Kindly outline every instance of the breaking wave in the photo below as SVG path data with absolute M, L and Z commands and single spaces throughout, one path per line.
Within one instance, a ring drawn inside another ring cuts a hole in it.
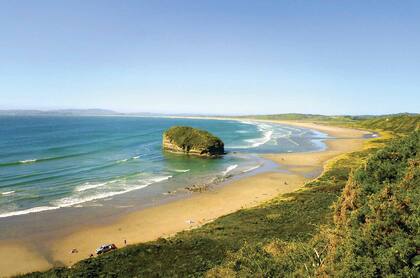
M 262 136 L 258 138 L 249 139 L 243 140 L 248 144 L 244 145 L 234 146 L 229 146 L 229 148 L 236 149 L 238 149 L 255 148 L 265 144 L 271 140 L 273 136 L 273 126 L 264 123 L 260 123 L 249 121 L 242 121 L 240 122 L 244 124 L 255 125 L 257 128 L 262 134 Z
M 231 165 L 227 167 L 225 171 L 222 172 L 225 177 L 229 172 L 230 172 L 237 168 L 238 166 L 236 163 L 235 165 Z
M 86 184 L 75 189 L 75 195 L 59 199 L 50 203 L 50 206 L 42 206 L 16 211 L 0 213 L 0 218 L 22 215 L 39 212 L 53 210 L 61 208 L 70 207 L 91 201 L 107 198 L 126 193 L 136 190 L 144 188 L 151 185 L 155 183 L 161 182 L 172 178 L 172 176 L 161 176 L 142 180 L 140 184 L 136 184 L 126 185 L 122 187 L 111 188 L 115 190 L 101 192 L 90 195 L 85 193 L 87 191 L 99 188 L 111 183 L 115 183 L 116 181 L 107 182 L 107 183 L 90 184 Z M 118 191 L 118 188 L 123 189 Z
M 77 187 L 76 190 L 78 192 L 80 192 L 96 188 L 104 186 L 108 183 L 107 182 L 101 183 L 92 184 L 88 182 L 83 185 Z
M 242 173 L 245 173 L 250 172 L 257 169 L 261 167 L 263 165 L 259 164 L 261 165 L 257 165 L 247 169 L 243 170 Z
M 2 213 L 0 214 L 0 218 L 3 218 L 13 216 L 24 215 L 26 214 L 40 212 L 45 211 L 58 209 L 60 207 L 46 206 L 39 206 L 41 207 L 36 207 L 28 209 L 18 211 Z
M 191 170 L 189 169 L 176 169 L 172 171 L 176 172 L 181 173 L 189 172 Z
M 121 163 L 126 162 L 131 160 L 135 160 L 140 158 L 142 156 L 138 155 L 136 156 L 134 156 L 130 158 L 122 159 L 117 161 L 117 163 Z

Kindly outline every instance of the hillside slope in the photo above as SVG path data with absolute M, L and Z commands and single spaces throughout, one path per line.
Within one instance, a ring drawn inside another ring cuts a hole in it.
M 350 176 L 340 197 L 335 206 L 332 224 L 320 227 L 320 232 L 316 234 L 308 241 L 285 241 L 280 238 L 266 242 L 244 245 L 238 252 L 232 253 L 225 262 L 208 273 L 210 277 L 326 277 L 418 277 L 420 256 L 419 252 L 420 210 L 420 132 L 414 132 L 407 137 L 394 141 L 374 154 L 354 172 Z M 322 177 L 319 181 L 322 185 L 324 179 L 331 181 L 334 176 Z M 333 188 L 337 181 L 326 187 Z M 316 187 L 321 185 L 317 183 L 311 184 Z
M 267 203 L 251 209 L 244 209 L 218 219 L 197 229 L 180 233 L 171 238 L 130 246 L 99 257 L 85 260 L 70 268 L 57 268 L 46 272 L 29 274 L 24 277 L 285 277 L 331 276 L 344 277 L 376 277 L 380 276 L 415 277 L 419 270 L 419 225 L 420 221 L 419 162 L 420 138 L 419 131 L 404 136 L 406 130 L 417 128 L 418 119 L 406 120 L 407 126 L 393 120 L 386 128 L 403 136 L 399 139 L 389 140 L 377 139 L 384 147 L 377 143 L 362 151 L 350 154 L 334 162 L 322 176 L 306 185 L 304 190 L 280 196 Z M 358 127 L 363 121 L 369 129 L 388 120 L 382 117 L 379 122 L 369 119 L 360 120 Z
M 420 114 L 401 114 L 377 116 L 329 116 L 305 114 L 278 114 L 276 115 L 247 116 L 244 118 L 250 118 L 264 120 L 294 121 L 303 121 L 342 126 L 382 131 L 389 131 L 398 134 L 406 134 L 412 131 L 420 129 Z

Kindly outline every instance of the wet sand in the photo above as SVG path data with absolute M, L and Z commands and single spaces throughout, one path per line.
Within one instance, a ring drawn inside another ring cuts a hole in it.
M 362 149 L 364 141 L 361 137 L 368 132 L 351 129 L 319 125 L 310 123 L 288 122 L 277 122 L 279 123 L 304 127 L 321 131 L 340 139 L 330 139 L 326 142 L 328 147 L 326 151 L 299 153 L 274 154 L 263 156 L 278 163 L 282 169 L 286 169 L 287 171 L 264 173 L 234 181 L 225 186 L 202 193 L 193 194 L 189 197 L 153 207 L 140 210 L 123 216 L 112 223 L 93 226 L 86 226 L 66 236 L 43 243 L 42 251 L 36 248 L 32 248 L 21 242 L 4 241 L 0 243 L 0 276 L 5 276 L 32 271 L 48 269 L 54 265 L 64 265 L 69 266 L 80 260 L 88 257 L 100 245 L 106 243 L 114 243 L 119 247 L 123 247 L 125 239 L 130 244 L 149 241 L 162 237 L 168 237 L 180 231 L 197 227 L 224 215 L 231 213 L 240 209 L 255 206 L 278 195 L 298 190 L 307 182 L 311 173 L 320 173 L 327 163 L 341 154 Z M 77 253 L 70 253 L 73 248 L 77 248 Z

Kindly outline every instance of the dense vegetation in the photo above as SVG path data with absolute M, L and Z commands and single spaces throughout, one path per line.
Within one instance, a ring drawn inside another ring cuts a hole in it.
M 215 155 L 224 153 L 224 144 L 221 139 L 217 137 L 206 131 L 190 127 L 182 126 L 174 126 L 167 130 L 164 134 L 164 139 L 167 138 L 173 144 L 180 148 L 187 153 L 194 150 L 200 153 L 205 154 Z
M 390 274 L 407 277 L 414 277 L 419 269 L 420 255 L 420 240 L 419 236 L 420 222 L 420 132 L 416 132 L 407 137 L 393 142 L 370 158 L 364 167 L 359 168 L 350 178 L 338 203 L 335 214 L 335 224 L 334 243 L 327 259 L 325 271 L 343 277 L 350 273 L 355 276 L 362 277 L 383 277 Z
M 42 273 L 28 273 L 27 277 L 233 277 L 312 277 L 317 276 L 348 277 L 415 277 L 419 274 L 420 184 L 420 130 L 393 140 L 377 139 L 365 150 L 343 156 L 330 165 L 319 178 L 305 185 L 303 190 L 277 197 L 271 201 L 254 208 L 242 210 L 220 218 L 197 229 L 180 233 L 171 238 L 131 246 L 94 258 L 82 261 L 71 268 L 58 268 Z M 396 122 L 381 118 L 382 123 L 391 121 L 390 130 L 402 134 L 409 125 L 412 130 L 418 129 L 418 121 Z M 371 118 L 358 121 L 358 126 L 371 120 L 369 128 L 381 124 Z

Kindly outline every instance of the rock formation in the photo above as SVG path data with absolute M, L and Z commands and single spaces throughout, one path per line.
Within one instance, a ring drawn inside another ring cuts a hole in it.
M 174 126 L 164 132 L 163 137 L 163 149 L 170 152 L 179 153 L 202 156 L 211 156 L 209 157 L 224 155 L 224 144 L 221 139 L 217 137 L 206 131 L 190 127 L 182 126 Z

